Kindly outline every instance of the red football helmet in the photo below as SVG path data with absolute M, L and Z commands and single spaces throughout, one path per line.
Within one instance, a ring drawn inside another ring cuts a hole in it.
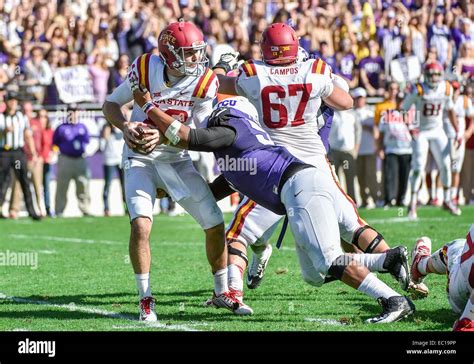
M 158 45 L 160 56 L 167 67 L 178 71 L 184 75 L 199 76 L 203 74 L 208 62 L 208 59 L 205 54 L 207 44 L 204 40 L 203 34 L 193 23 L 181 21 L 172 23 L 162 30 L 158 39 Z M 187 57 L 194 53 L 195 60 L 189 61 L 185 61 Z
M 274 23 L 267 27 L 262 34 L 261 43 L 261 47 L 263 59 L 267 64 L 274 65 L 284 65 L 297 61 L 299 42 L 294 29 L 285 23 Z
M 435 89 L 440 83 L 441 82 L 444 70 L 441 64 L 437 62 L 429 62 L 424 65 L 424 80 L 428 86 L 432 89 Z

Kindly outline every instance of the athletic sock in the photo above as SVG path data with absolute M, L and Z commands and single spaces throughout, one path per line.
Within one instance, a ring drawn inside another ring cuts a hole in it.
M 422 257 L 418 263 L 417 266 L 418 271 L 423 275 L 427 275 L 427 265 L 430 258 L 430 256 L 425 256 L 427 257 Z
M 217 296 L 218 296 L 223 293 L 228 291 L 228 279 L 227 268 L 226 268 L 218 270 L 214 274 L 214 291 L 216 295 Z
M 451 200 L 451 190 L 448 186 L 448 188 L 444 188 L 444 201 L 445 203 L 449 203 Z
M 375 299 L 382 297 L 387 299 L 394 296 L 402 296 L 396 292 L 383 282 L 378 279 L 373 273 L 369 273 L 357 289 L 361 292 Z
M 240 291 L 243 291 L 243 272 L 239 266 L 235 264 L 230 264 L 228 267 L 228 282 L 229 288 Z
M 366 267 L 372 272 L 380 272 L 384 271 L 383 266 L 386 256 L 386 254 L 353 254 L 352 256 L 354 260 L 358 262 L 362 265 Z
M 135 274 L 136 281 L 137 287 L 139 291 L 140 299 L 151 296 L 150 277 L 150 273 L 143 273 L 141 274 Z

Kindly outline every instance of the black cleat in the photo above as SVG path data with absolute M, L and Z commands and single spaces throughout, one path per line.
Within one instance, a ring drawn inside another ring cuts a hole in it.
M 272 254 L 272 246 L 268 243 L 263 251 L 258 254 L 254 251 L 253 255 L 252 262 L 249 267 L 247 273 L 247 287 L 250 289 L 256 289 L 260 284 L 264 276 L 265 270 L 270 258 Z M 253 246 L 251 246 L 253 251 Z
M 392 249 L 386 250 L 386 257 L 383 264 L 383 268 L 389 272 L 399 283 L 401 288 L 405 291 L 407 291 L 409 286 L 410 280 L 410 272 L 408 264 L 408 251 L 406 247 L 402 246 L 399 246 Z
M 382 297 L 378 299 L 379 304 L 382 306 L 383 310 L 382 314 L 379 316 L 371 318 L 365 321 L 368 323 L 389 323 L 399 321 L 415 312 L 415 307 L 412 301 L 408 297 L 398 296 L 393 296 L 387 299 Z

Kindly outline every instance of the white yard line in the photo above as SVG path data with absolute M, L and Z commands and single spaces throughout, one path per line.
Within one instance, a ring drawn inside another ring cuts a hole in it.
M 365 219 L 372 224 L 392 224 L 404 222 L 418 223 L 435 222 L 440 221 L 444 221 L 448 220 L 449 216 L 450 215 L 446 215 L 446 218 L 440 217 L 425 217 L 427 218 L 420 217 L 416 220 L 411 220 L 407 217 L 399 217 L 387 218 L 369 219 Z
M 315 322 L 320 324 L 342 326 L 347 325 L 337 320 L 333 319 L 317 318 L 313 318 L 309 317 L 304 319 L 306 320 L 304 321 L 311 322 Z
M 93 314 L 115 319 L 130 321 L 136 323 L 137 327 L 150 327 L 163 329 L 177 331 L 200 331 L 192 327 L 193 325 L 184 325 L 176 324 L 168 325 L 160 322 L 148 323 L 138 321 L 135 316 L 122 314 L 91 307 L 77 305 L 73 303 L 69 304 L 62 304 L 52 303 L 47 301 L 33 300 L 25 298 L 10 296 L 0 293 L 0 300 L 12 301 L 13 302 L 27 304 L 40 305 L 53 308 L 64 309 L 73 312 L 80 312 Z

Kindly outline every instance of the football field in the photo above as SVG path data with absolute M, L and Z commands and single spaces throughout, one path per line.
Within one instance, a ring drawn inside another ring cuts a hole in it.
M 126 217 L 98 217 L 59 219 L 48 219 L 38 224 L 26 218 L 15 221 L 0 220 L 0 331 L 22 330 L 113 331 L 174 330 L 183 331 L 247 331 L 290 330 L 307 331 L 384 331 L 425 330 L 448 331 L 457 317 L 451 311 L 446 296 L 446 276 L 429 276 L 426 282 L 431 291 L 428 299 L 415 301 L 417 312 L 412 318 L 394 324 L 366 325 L 364 320 L 382 311 L 375 301 L 339 282 L 333 282 L 317 289 L 307 284 L 301 278 L 292 235 L 289 229 L 281 250 L 275 249 L 261 286 L 256 290 L 246 290 L 245 301 L 254 309 L 255 315 L 248 317 L 238 317 L 226 310 L 203 307 L 202 303 L 212 294 L 212 278 L 205 254 L 204 234 L 190 216 L 169 217 L 161 215 L 156 217 L 151 237 L 152 255 L 152 291 L 157 301 L 158 324 L 138 323 L 138 298 L 133 272 L 128 256 L 129 223 Z M 381 209 L 361 211 L 361 216 L 382 233 L 391 246 L 406 245 L 410 250 L 417 237 L 424 235 L 432 237 L 433 251 L 454 238 L 464 238 L 470 225 L 474 222 L 474 207 L 464 207 L 462 217 L 451 217 L 447 212 L 431 207 L 419 208 L 419 221 L 411 222 L 404 217 L 406 210 L 394 208 L 385 211 Z M 383 280 L 400 292 L 398 284 L 389 274 L 378 274 Z M 226 214 L 226 223 L 232 215 Z

